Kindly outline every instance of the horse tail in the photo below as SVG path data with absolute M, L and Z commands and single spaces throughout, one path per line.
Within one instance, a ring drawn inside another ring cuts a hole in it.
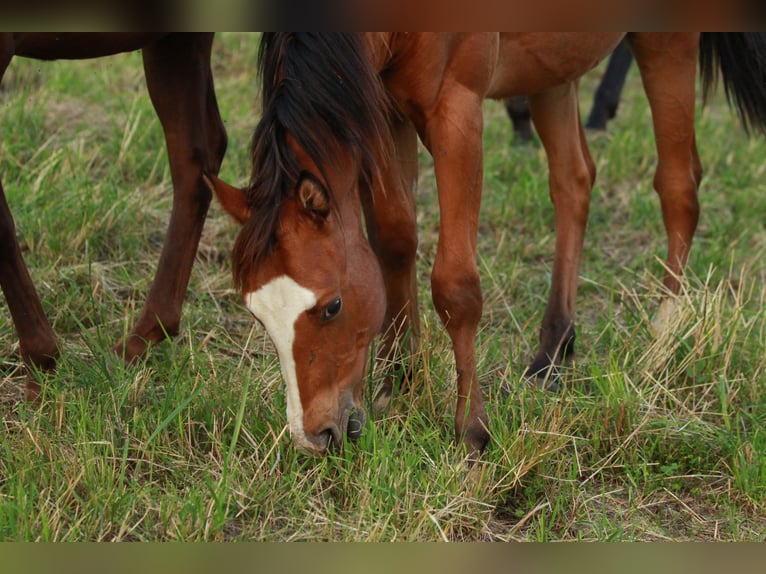
M 699 51 L 699 59 L 704 99 L 717 83 L 719 71 L 723 80 L 724 88 L 729 104 L 735 107 L 745 129 L 748 133 L 753 130 L 766 135 L 766 33 L 710 33 L 701 33 Z

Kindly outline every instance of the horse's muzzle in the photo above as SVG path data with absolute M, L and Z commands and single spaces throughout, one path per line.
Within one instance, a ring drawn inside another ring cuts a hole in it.
M 329 425 L 312 437 L 307 436 L 311 444 L 310 450 L 317 454 L 325 454 L 329 451 L 338 452 L 342 452 L 344 441 L 344 431 L 349 440 L 354 441 L 358 440 L 362 433 L 367 419 L 366 412 L 360 408 L 353 407 L 346 412 L 338 425 L 334 423 Z

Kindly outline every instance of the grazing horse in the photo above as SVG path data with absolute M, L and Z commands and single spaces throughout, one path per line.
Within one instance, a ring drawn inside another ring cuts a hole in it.
M 127 361 L 135 360 L 150 345 L 178 332 L 183 300 L 211 197 L 210 189 L 202 180 L 202 173 L 217 173 L 226 148 L 226 134 L 218 111 L 210 65 L 213 34 L 63 33 L 1 33 L 0 38 L 0 81 L 14 55 L 46 60 L 92 58 L 141 49 L 149 94 L 164 131 L 174 190 L 172 211 L 155 278 L 137 323 L 115 350 Z M 56 337 L 46 317 L 22 256 L 9 207 L 0 184 L 0 280 L 19 338 L 21 356 L 28 365 L 41 370 L 54 370 L 58 351 Z M 32 401 L 41 390 L 38 382 L 28 377 L 25 396 Z
M 389 359 L 396 353 L 395 338 L 404 335 L 411 348 L 419 333 L 415 265 L 417 236 L 414 193 L 418 136 L 432 155 L 437 183 L 440 219 L 438 245 L 431 276 L 432 301 L 452 341 L 457 374 L 456 437 L 472 456 L 483 450 L 489 439 L 487 416 L 477 378 L 475 340 L 483 308 L 476 252 L 482 181 L 482 100 L 525 94 L 548 159 L 550 192 L 555 211 L 556 240 L 551 289 L 540 332 L 540 346 L 525 376 L 542 382 L 573 352 L 575 295 L 595 167 L 588 150 L 578 111 L 576 80 L 610 53 L 626 36 L 620 33 L 393 33 L 331 34 L 276 33 L 264 35 L 258 60 L 263 84 L 263 115 L 253 137 L 252 178 L 246 190 L 239 190 L 211 175 L 206 179 L 226 210 L 243 225 L 232 252 L 234 277 L 249 311 L 264 324 L 276 347 L 286 385 L 288 423 L 296 444 L 318 454 L 358 434 L 364 416 L 361 406 L 362 379 L 370 341 L 381 330 L 386 334 L 380 356 Z M 651 107 L 659 159 L 653 185 L 659 195 L 668 241 L 667 268 L 664 284 L 670 294 L 677 291 L 698 219 L 697 191 L 702 173 L 694 132 L 696 60 L 699 52 L 706 87 L 711 84 L 719 58 L 725 82 L 744 119 L 759 127 L 766 125 L 763 37 L 756 35 L 702 35 L 695 33 L 642 33 L 628 35 Z

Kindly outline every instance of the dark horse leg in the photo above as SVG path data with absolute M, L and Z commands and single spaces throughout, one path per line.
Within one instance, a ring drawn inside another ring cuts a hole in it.
M 41 370 L 53 370 L 58 352 L 56 337 L 44 313 L 40 300 L 23 259 L 16 235 L 15 225 L 1 184 L 0 185 L 0 285 L 7 301 L 19 338 L 20 353 L 26 364 Z M 13 48 L 10 35 L 4 34 L 0 36 L 0 82 L 13 56 Z M 40 385 L 29 376 L 26 385 L 26 396 L 28 400 L 34 400 L 39 396 Z
M 172 34 L 143 49 L 143 58 L 148 90 L 164 131 L 173 184 L 173 207 L 156 274 L 138 322 L 125 340 L 115 348 L 129 362 L 142 354 L 149 344 L 163 340 L 167 336 L 177 334 L 180 324 L 181 308 L 212 194 L 202 179 L 202 172 L 217 174 L 226 148 L 226 134 L 217 106 L 210 63 L 213 34 Z
M 569 83 L 530 98 L 530 108 L 548 158 L 550 194 L 554 206 L 556 225 L 556 245 L 550 293 L 540 332 L 540 347 L 525 375 L 536 380 L 542 386 L 554 386 L 555 378 L 554 368 L 573 353 L 575 336 L 574 320 L 578 273 L 589 208 L 590 196 L 596 171 L 586 143 L 577 105 L 577 83 Z
M 607 121 L 615 117 L 620 100 L 622 90 L 633 59 L 630 47 L 623 41 L 615 49 L 610 57 L 604 74 L 595 93 L 593 104 L 586 125 L 587 129 L 606 130 Z
M 43 34 L 23 36 L 19 45 L 12 34 L 1 34 L 0 39 L 0 79 L 17 49 L 20 54 L 47 59 L 55 57 L 76 58 L 110 54 L 143 46 L 144 65 L 149 92 L 165 133 L 174 189 L 173 209 L 156 276 L 139 320 L 127 339 L 115 349 L 127 360 L 134 360 L 147 346 L 177 332 L 180 320 L 181 307 L 211 196 L 202 179 L 202 172 L 217 173 L 226 147 L 226 137 L 215 99 L 210 62 L 213 34 L 173 34 L 162 37 L 124 35 L 89 37 L 73 35 L 51 37 Z M 55 335 L 43 312 L 42 306 L 22 257 L 9 207 L 0 184 L 0 282 L 18 333 L 22 358 L 30 366 L 45 370 L 54 369 L 58 352 Z M 36 399 L 40 390 L 38 383 L 29 378 L 26 393 L 28 399 Z
M 530 142 L 534 139 L 528 102 L 526 96 L 515 96 L 505 100 L 505 105 L 507 113 L 512 123 L 514 134 L 519 136 L 522 142 L 526 143 Z
M 417 132 L 408 118 L 397 118 L 392 121 L 391 130 L 394 142 L 393 153 L 381 175 L 383 180 L 369 194 L 361 193 L 370 243 L 379 261 L 385 285 L 387 305 L 383 329 L 383 343 L 378 353 L 378 358 L 394 367 L 374 396 L 374 409 L 379 411 L 385 408 L 391 396 L 397 377 L 404 385 L 408 380 L 412 366 L 404 364 L 411 359 L 416 349 L 420 331 L 418 311 L 416 257 L 418 241 L 414 190 L 418 175 Z

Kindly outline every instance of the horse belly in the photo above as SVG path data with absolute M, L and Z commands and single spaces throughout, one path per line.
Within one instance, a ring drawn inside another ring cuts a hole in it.
M 616 47 L 623 37 L 625 33 L 505 33 L 501 34 L 498 60 L 487 97 L 500 98 L 538 93 L 559 85 L 575 80 L 593 68 Z
M 84 59 L 107 56 L 120 53 L 137 50 L 164 34 L 148 33 L 19 33 L 14 35 L 14 53 L 20 56 L 44 60 L 61 59 Z

